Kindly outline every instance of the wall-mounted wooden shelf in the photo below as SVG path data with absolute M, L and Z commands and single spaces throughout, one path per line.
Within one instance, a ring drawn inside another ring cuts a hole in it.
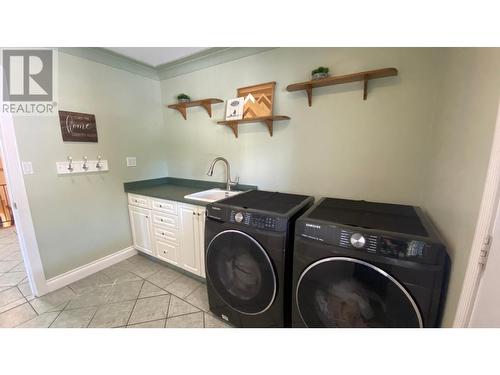
M 269 116 L 259 117 L 248 119 L 222 121 L 216 122 L 221 125 L 225 125 L 231 128 L 236 138 L 238 137 L 238 125 L 241 124 L 247 123 L 264 122 L 267 127 L 271 136 L 273 136 L 273 121 L 289 120 L 291 117 L 285 116 L 275 115 L 277 116 Z
M 215 98 L 206 98 L 208 99 L 197 100 L 184 103 L 180 103 L 169 105 L 166 107 L 179 111 L 182 115 L 184 119 L 187 119 L 186 109 L 190 107 L 200 106 L 204 108 L 207 112 L 210 118 L 212 115 L 211 105 L 214 104 L 223 102 L 223 100 Z
M 359 81 L 363 81 L 364 83 L 363 99 L 366 100 L 367 96 L 368 81 L 374 79 L 392 76 L 396 76 L 398 72 L 396 68 L 384 68 L 375 70 L 367 71 L 345 75 L 339 76 L 333 76 L 321 79 L 308 81 L 289 85 L 287 87 L 287 91 L 296 91 L 305 90 L 307 94 L 309 106 L 312 106 L 312 88 L 341 84 Z

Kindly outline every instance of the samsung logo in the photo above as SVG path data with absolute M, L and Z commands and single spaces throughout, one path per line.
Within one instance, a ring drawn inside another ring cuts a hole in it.
M 321 229 L 321 226 L 319 225 L 307 223 L 304 225 L 307 227 L 309 227 L 317 229 Z

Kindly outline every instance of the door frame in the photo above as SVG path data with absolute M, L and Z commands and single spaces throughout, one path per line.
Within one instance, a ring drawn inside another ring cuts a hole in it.
M 32 218 L 21 165 L 14 125 L 14 120 L 11 114 L 0 113 L 0 154 L 4 162 L 4 167 L 5 176 L 8 188 L 8 194 L 13 210 L 16 230 L 23 259 L 27 275 L 32 292 L 35 296 L 41 296 L 49 291 L 46 280 L 40 255 Z M 3 87 L 3 70 L 0 65 L 0 87 Z
M 481 204 L 472 245 L 465 277 L 453 325 L 455 327 L 463 328 L 468 327 L 476 299 L 479 285 L 484 271 L 485 265 L 481 264 L 481 253 L 485 246 L 488 246 L 485 242 L 491 235 L 496 216 L 497 209 L 500 209 L 499 203 L 500 197 L 500 99 L 498 110 L 487 174 L 485 182 Z

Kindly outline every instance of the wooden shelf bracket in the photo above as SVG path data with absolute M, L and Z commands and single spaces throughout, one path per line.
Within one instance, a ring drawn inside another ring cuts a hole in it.
M 368 76 L 366 75 L 364 75 L 364 79 L 363 92 L 363 100 L 366 100 L 367 98 L 368 81 Z
M 306 90 L 308 101 L 309 107 L 313 106 L 312 105 L 312 85 L 306 85 Z
M 240 124 L 251 123 L 261 122 L 265 124 L 268 130 L 271 137 L 273 136 L 273 125 L 274 121 L 288 120 L 291 118 L 287 116 L 267 116 L 263 117 L 259 117 L 247 119 L 236 120 L 220 121 L 216 124 L 227 126 L 231 128 L 236 138 L 238 138 L 238 127 Z
M 182 117 L 186 120 L 187 120 L 186 108 L 188 107 L 183 106 L 179 106 L 181 105 L 173 107 L 174 106 L 170 106 L 168 107 L 176 110 L 181 113 Z
M 212 104 L 220 103 L 224 101 L 216 98 L 209 98 L 205 99 L 187 102 L 188 103 L 180 103 L 169 105 L 166 107 L 176 110 L 181 113 L 184 119 L 187 120 L 187 116 L 186 109 L 192 107 L 199 106 L 203 107 L 206 111 L 210 118 L 212 117 Z

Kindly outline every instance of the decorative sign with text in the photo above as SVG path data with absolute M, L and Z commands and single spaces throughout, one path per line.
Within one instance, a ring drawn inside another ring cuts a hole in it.
M 91 114 L 80 113 L 65 111 L 59 111 L 60 124 L 63 141 L 82 142 L 98 142 L 96 122 L 95 115 Z

